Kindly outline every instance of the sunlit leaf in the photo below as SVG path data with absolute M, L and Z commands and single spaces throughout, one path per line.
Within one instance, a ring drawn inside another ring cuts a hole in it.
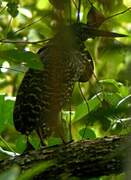
M 16 153 L 9 144 L 8 142 L 6 142 L 6 140 L 4 140 L 4 138 L 0 135 L 0 139 L 2 143 L 4 144 L 6 148 L 8 148 L 12 152 L 12 156 L 15 156 L 16 155 Z M 8 154 L 9 155 L 9 153 L 7 153 L 8 151 L 7 152 L 5 151 L 1 148 L 1 153 L 3 151 L 3 153 Z M 11 154 L 10 155 L 11 155 Z M 13 155 L 14 154 L 14 155 Z
M 4 112 L 3 110 L 5 124 L 9 125 L 13 125 L 13 111 L 15 100 L 15 98 L 14 97 L 6 96 L 5 97 L 4 108 Z

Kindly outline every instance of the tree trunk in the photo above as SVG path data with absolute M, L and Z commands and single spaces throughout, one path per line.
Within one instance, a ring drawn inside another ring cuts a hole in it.
M 20 166 L 22 171 L 32 168 L 35 164 L 45 161 L 49 161 L 51 160 L 55 163 L 48 168 L 33 178 L 38 180 L 41 179 L 60 179 L 60 177 L 66 174 L 66 177 L 74 176 L 81 177 L 85 177 L 87 178 L 103 176 L 103 175 L 118 174 L 124 172 L 126 166 L 129 162 L 130 159 L 128 155 L 131 150 L 131 143 L 129 143 L 130 137 L 124 136 L 113 136 L 111 137 L 105 137 L 100 139 L 92 140 L 85 140 L 77 142 L 73 142 L 66 145 L 61 145 L 45 148 L 39 150 L 31 151 L 30 152 L 17 157 L 12 160 L 5 160 L 0 163 L 0 170 L 2 171 L 12 166 L 12 164 L 16 164 Z

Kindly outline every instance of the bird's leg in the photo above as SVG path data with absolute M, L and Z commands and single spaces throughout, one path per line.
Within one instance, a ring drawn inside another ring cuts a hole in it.
M 40 139 L 41 146 L 46 146 L 46 143 L 45 145 L 44 140 L 43 131 L 41 127 L 38 127 L 38 129 L 36 131 Z

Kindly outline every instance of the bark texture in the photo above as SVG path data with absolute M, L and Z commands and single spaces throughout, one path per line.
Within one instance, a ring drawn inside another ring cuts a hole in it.
M 30 152 L 17 157 L 15 159 L 11 159 L 5 160 L 0 163 L 0 172 L 12 166 L 12 164 L 16 164 L 20 166 L 22 171 L 26 170 L 43 161 L 48 160 L 54 160 L 55 163 L 50 167 L 45 170 L 41 173 L 34 177 L 34 179 L 60 179 L 61 176 L 66 174 L 68 178 L 72 176 L 83 177 L 89 178 L 112 174 L 117 174 L 121 173 L 125 171 L 126 164 L 128 163 L 129 159 L 128 155 L 131 150 L 130 136 L 114 136 L 110 137 L 105 137 L 100 139 L 92 140 L 85 140 L 77 142 L 73 142 L 66 145 L 60 145 L 48 148 L 43 148 L 39 150 L 35 151 L 30 151 Z

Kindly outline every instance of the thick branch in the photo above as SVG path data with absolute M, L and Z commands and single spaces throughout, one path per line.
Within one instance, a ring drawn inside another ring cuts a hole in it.
M 36 179 L 52 179 L 60 176 L 61 174 L 66 173 L 70 176 L 87 177 L 96 177 L 104 175 L 114 174 L 118 174 L 124 171 L 124 167 L 127 162 L 127 154 L 131 149 L 131 145 L 128 140 L 129 140 L 129 137 L 118 136 L 115 136 L 111 137 L 107 137 L 99 139 L 93 140 L 94 141 L 87 140 L 76 142 L 71 143 L 66 145 L 62 145 L 45 149 L 41 149 L 37 151 L 32 151 L 27 154 L 17 157 L 13 160 L 6 160 L 0 163 L 0 170 L 2 171 L 12 166 L 12 162 L 14 164 L 18 164 L 21 168 L 23 170 L 30 168 L 37 163 L 41 162 L 43 160 L 54 160 L 55 164 L 45 171 L 37 176 Z

